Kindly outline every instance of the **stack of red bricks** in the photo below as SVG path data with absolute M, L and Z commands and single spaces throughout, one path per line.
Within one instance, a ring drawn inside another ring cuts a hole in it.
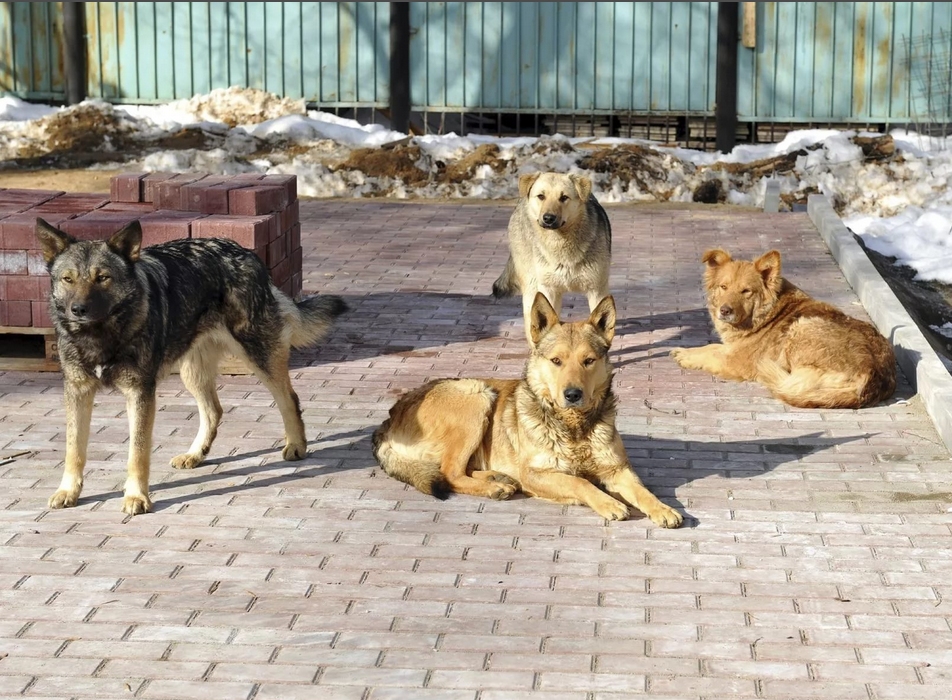
M 302 261 L 301 234 L 295 176 L 248 174 L 226 177 L 201 174 L 131 173 L 112 177 L 110 195 L 36 190 L 0 189 L 0 327 L 51 327 L 47 306 L 49 278 L 34 235 L 35 219 L 42 218 L 81 241 L 103 239 L 137 219 L 143 228 L 143 246 L 184 238 L 225 237 L 255 251 L 268 267 L 273 283 L 292 298 L 302 291 Z

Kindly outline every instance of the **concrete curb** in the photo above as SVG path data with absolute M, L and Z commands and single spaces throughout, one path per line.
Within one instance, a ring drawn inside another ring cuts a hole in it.
M 834 210 L 826 196 L 813 194 L 808 200 L 808 214 L 875 325 L 893 345 L 900 366 L 906 376 L 923 399 L 926 409 L 946 447 L 952 452 L 952 377 L 927 340 Z

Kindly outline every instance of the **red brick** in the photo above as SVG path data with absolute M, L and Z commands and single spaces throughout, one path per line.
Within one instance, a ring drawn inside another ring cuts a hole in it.
M 292 275 L 296 273 L 302 273 L 303 253 L 303 249 L 299 247 L 299 248 L 292 250 L 289 256 L 290 258 L 290 267 Z
M 48 276 L 47 264 L 41 253 L 38 251 L 26 251 L 27 261 L 27 274 L 35 276 Z
M 148 173 L 126 173 L 115 176 L 110 180 L 110 197 L 112 201 L 116 202 L 137 203 L 141 202 L 142 190 L 142 180 Z
M 139 218 L 139 213 L 115 211 L 106 212 L 98 210 L 82 216 L 64 221 L 60 228 L 79 240 L 99 240 L 107 238 L 121 229 L 128 224 Z
M 297 200 L 296 175 L 268 175 L 262 178 L 261 183 L 268 185 L 278 185 L 283 186 L 287 190 L 289 203 Z
M 141 181 L 140 201 L 149 203 L 154 202 L 156 191 L 159 184 L 175 176 L 175 173 L 167 172 L 153 172 L 145 176 Z
M 279 212 L 287 208 L 288 202 L 288 192 L 285 187 L 273 186 L 253 186 L 229 191 L 229 213 L 236 215 L 245 215 L 249 216 Z
M 188 173 L 174 176 L 158 184 L 153 199 L 154 209 L 159 210 L 163 209 L 182 210 L 182 190 L 186 185 L 200 181 L 206 177 L 206 173 Z
M 152 204 L 143 202 L 136 203 L 132 202 L 119 202 L 113 201 L 99 208 L 98 211 L 111 211 L 136 212 L 142 215 L 152 212 L 154 208 Z
M 266 244 L 255 248 L 255 252 L 265 265 L 267 265 L 267 257 L 268 245 Z
M 255 181 L 260 180 L 266 176 L 261 173 L 241 173 L 232 177 L 236 180 L 248 180 Z
M 63 191 L 53 190 L 11 189 L 0 190 L 0 205 L 9 204 L 18 204 L 27 203 L 40 204 L 65 193 Z
M 300 223 L 296 223 L 289 229 L 289 249 L 294 250 L 301 247 L 301 227 Z
M 67 193 L 49 200 L 29 210 L 39 214 L 54 213 L 73 214 L 77 215 L 91 211 L 109 203 L 109 197 L 103 194 L 91 193 Z
M 290 298 L 294 298 L 293 283 L 289 277 L 282 285 L 278 285 L 282 292 Z
M 143 246 L 149 246 L 164 242 L 191 237 L 191 228 L 194 222 L 204 217 L 204 215 L 192 212 L 161 210 L 143 216 L 139 219 L 143 232 Z
M 280 218 L 280 227 L 282 231 L 287 231 L 294 225 L 299 223 L 300 219 L 300 200 L 296 200 L 290 203 L 289 203 L 287 207 L 281 211 Z
M 9 275 L 26 275 L 28 272 L 27 259 L 27 252 L 24 250 L 0 250 L 0 274 Z
M 299 272 L 295 272 L 291 274 L 292 290 L 291 298 L 297 298 L 303 292 L 303 275 Z
M 216 184 L 206 185 L 204 180 L 194 185 L 189 185 L 183 188 L 183 208 L 189 211 L 199 212 L 207 214 L 229 214 L 229 195 L 234 190 L 253 186 L 253 182 L 246 180 L 237 180 L 233 178 L 224 178 Z
M 276 225 L 277 215 L 253 217 L 243 217 L 227 215 L 212 215 L 194 222 L 192 229 L 192 238 L 215 237 L 228 238 L 234 240 L 246 248 L 256 249 L 269 243 L 272 227 Z
M 273 268 L 279 263 L 288 257 L 287 242 L 287 236 L 282 236 L 268 244 L 268 259 L 267 263 L 269 268 Z
M 32 313 L 32 322 L 34 327 L 43 328 L 48 328 L 53 326 L 49 313 L 49 305 L 48 301 L 31 301 Z M 47 284 L 47 293 L 48 291 L 48 282 Z
M 48 280 L 36 276 L 22 275 L 0 275 L 0 298 L 9 301 L 31 301 L 43 299 L 42 292 L 43 287 L 48 285 Z
M 35 236 L 36 218 L 42 218 L 55 227 L 61 227 L 64 222 L 73 217 L 73 214 L 63 213 L 55 213 L 37 214 L 35 208 L 25 212 L 12 215 L 0 221 L 0 248 L 8 250 L 39 250 L 39 243 Z
M 9 301 L 5 300 L 0 302 L 0 326 L 21 327 L 28 327 L 32 325 L 32 301 Z
M 271 271 L 271 278 L 276 285 L 281 286 L 290 279 L 290 267 L 289 260 L 286 258 L 278 263 Z

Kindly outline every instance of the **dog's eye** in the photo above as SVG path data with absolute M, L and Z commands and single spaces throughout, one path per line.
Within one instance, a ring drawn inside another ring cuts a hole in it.
M 595 359 L 593 358 L 586 358 L 583 362 L 584 367 L 589 367 L 593 365 L 595 363 Z
M 543 193 L 541 193 L 537 195 L 537 197 L 540 201 L 544 201 L 545 199 L 545 194 Z
M 561 366 L 562 362 L 562 360 L 557 357 L 553 357 L 555 358 L 551 358 L 551 362 L 555 365 L 557 366 Z
M 561 203 L 568 201 L 569 197 L 566 195 L 564 194 L 560 196 L 559 201 Z
M 107 281 L 111 278 L 109 276 L 104 274 L 99 274 L 101 275 L 97 275 L 96 280 L 97 282 L 102 283 Z
M 69 275 L 65 275 L 61 278 L 63 282 L 67 284 L 71 284 L 73 281 L 72 277 L 68 276 Z
M 742 294 L 747 295 L 749 295 L 750 294 L 752 290 L 750 289 L 744 289 L 743 291 L 742 289 Z
M 721 286 L 720 284 L 720 289 L 726 291 L 728 287 L 727 286 L 726 284 L 722 284 Z

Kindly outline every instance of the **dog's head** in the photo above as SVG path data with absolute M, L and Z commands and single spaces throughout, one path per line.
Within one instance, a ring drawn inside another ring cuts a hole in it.
M 521 175 L 519 181 L 520 196 L 528 201 L 530 216 L 542 229 L 557 230 L 567 223 L 576 221 L 584 211 L 592 189 L 592 184 L 589 178 L 577 175 L 548 172 Z
M 542 293 L 537 293 L 531 311 L 531 338 L 533 346 L 527 368 L 527 379 L 534 392 L 544 400 L 561 409 L 571 409 L 585 412 L 604 397 L 610 387 L 611 371 L 608 353 L 615 332 L 616 312 L 613 297 L 607 296 L 600 302 L 586 322 L 561 323 L 556 312 Z
M 51 301 L 59 317 L 74 326 L 99 323 L 107 319 L 121 302 L 137 288 L 135 265 L 140 255 L 142 232 L 138 222 L 129 224 L 106 241 L 78 241 L 41 219 L 37 219 L 35 233 L 51 277 Z
M 704 277 L 707 294 L 709 312 L 714 320 L 739 328 L 750 327 L 758 312 L 774 303 L 782 286 L 780 252 L 773 250 L 752 261 L 735 261 L 724 249 L 707 250 L 701 258 L 706 267 Z

